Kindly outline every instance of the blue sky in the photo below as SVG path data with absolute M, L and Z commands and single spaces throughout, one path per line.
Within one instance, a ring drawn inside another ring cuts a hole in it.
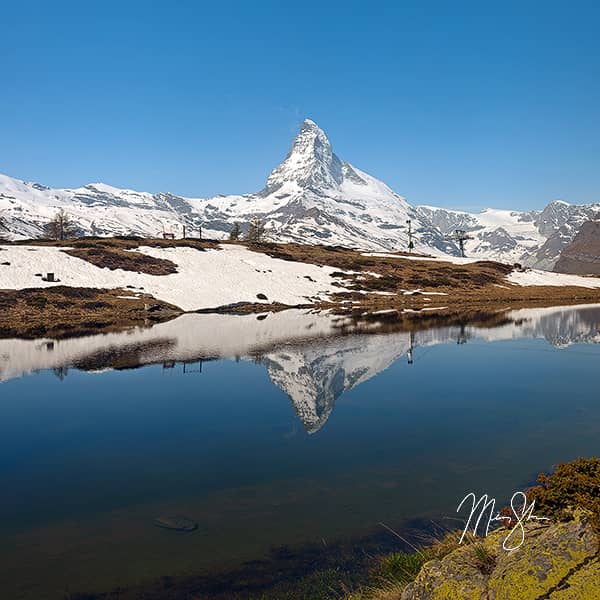
M 73 187 L 95 181 L 149 191 L 169 191 L 190 197 L 260 190 L 270 169 L 283 159 L 302 118 L 311 117 L 327 132 L 338 155 L 387 183 L 411 202 L 473 209 L 485 207 L 537 208 L 558 197 L 573 202 L 600 202 L 600 9 L 592 2 L 308 2 L 209 2 L 175 1 L 31 2 L 3 2 L 0 44 L 0 172 L 58 187 Z

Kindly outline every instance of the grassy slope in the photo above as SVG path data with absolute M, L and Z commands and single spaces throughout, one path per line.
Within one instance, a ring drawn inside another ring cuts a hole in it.
M 401 257 L 380 257 L 366 256 L 357 251 L 340 248 L 294 244 L 263 244 L 256 249 L 278 258 L 336 267 L 340 269 L 340 277 L 348 278 L 341 271 L 355 271 L 350 279 L 353 292 L 337 294 L 337 301 L 349 300 L 356 303 L 356 307 L 376 310 L 389 308 L 422 307 L 440 305 L 467 306 L 515 303 L 529 303 L 536 306 L 600 301 L 600 290 L 569 286 L 518 286 L 507 282 L 506 277 L 514 269 L 510 265 L 489 261 L 458 265 L 438 259 L 434 260 L 408 260 Z M 418 289 L 426 293 L 406 294 L 403 291 L 413 291 Z M 427 296 L 426 292 L 435 292 L 442 295 Z M 381 293 L 364 294 L 365 291 Z

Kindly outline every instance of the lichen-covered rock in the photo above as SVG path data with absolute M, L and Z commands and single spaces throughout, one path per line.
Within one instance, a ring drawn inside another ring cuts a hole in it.
M 597 559 L 585 565 L 568 578 L 562 586 L 550 595 L 549 600 L 579 600 L 596 599 L 600 597 L 600 563 Z
M 441 560 L 430 561 L 424 565 L 414 582 L 403 591 L 402 600 L 535 600 L 542 598 L 549 600 L 586 600 L 600 597 L 600 565 L 598 561 L 600 540 L 589 521 L 587 512 L 577 511 L 572 520 L 549 525 L 536 522 L 527 523 L 524 543 L 516 550 L 508 552 L 502 546 L 507 534 L 506 530 L 498 530 L 477 544 L 461 546 Z
M 472 555 L 472 548 L 468 546 L 463 546 L 441 560 L 430 561 L 423 566 L 415 581 L 406 588 L 402 595 L 402 600 L 480 600 L 487 596 L 481 595 L 485 592 L 487 578 L 477 565 Z
M 573 521 L 557 523 L 549 527 L 535 525 L 528 528 L 524 543 L 517 551 L 499 553 L 497 565 L 490 578 L 488 584 L 493 600 L 523 600 L 527 598 L 536 598 L 551 591 L 565 581 L 598 552 L 598 539 L 584 513 L 577 513 Z M 598 597 L 600 597 L 600 580 L 598 586 Z

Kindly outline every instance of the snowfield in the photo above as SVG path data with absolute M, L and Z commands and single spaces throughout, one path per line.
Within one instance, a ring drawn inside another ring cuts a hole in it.
M 529 270 L 522 272 L 514 271 L 507 276 L 507 280 L 511 283 L 522 286 L 574 286 L 588 288 L 600 288 L 600 278 L 565 274 L 539 270 Z
M 329 294 L 346 290 L 333 284 L 340 279 L 330 276 L 337 269 L 276 259 L 239 246 L 223 245 L 217 250 L 200 251 L 190 247 L 160 248 L 142 247 L 134 251 L 174 262 L 178 267 L 178 273 L 160 276 L 97 267 L 86 261 L 60 251 L 66 248 L 35 246 L 0 246 L 0 263 L 11 263 L 0 267 L 0 289 L 42 288 L 59 285 L 90 288 L 131 289 L 131 293 L 145 293 L 187 311 L 216 308 L 239 302 L 269 303 L 278 302 L 292 306 L 326 300 Z M 60 280 L 55 283 L 46 282 L 36 275 L 51 272 Z M 258 298 L 259 293 L 268 299 Z

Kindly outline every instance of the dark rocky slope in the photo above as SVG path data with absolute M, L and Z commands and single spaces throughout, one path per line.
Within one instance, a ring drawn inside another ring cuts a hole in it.
M 584 275 L 600 275 L 600 220 L 585 222 L 571 243 L 562 250 L 560 257 L 555 266 L 554 271 L 564 273 Z

